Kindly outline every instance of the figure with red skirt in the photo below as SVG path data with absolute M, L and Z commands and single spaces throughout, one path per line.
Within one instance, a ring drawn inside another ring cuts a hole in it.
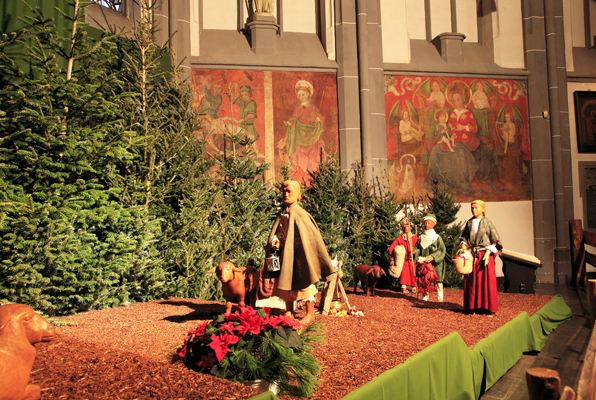
M 390 261 L 389 274 L 395 278 L 400 279 L 401 289 L 404 293 L 412 292 L 416 294 L 416 278 L 413 260 L 413 249 L 418 239 L 416 235 L 411 235 L 411 221 L 406 217 L 400 223 L 403 233 L 402 235 L 396 238 L 389 248 Z
M 495 266 L 495 256 L 501 251 L 502 247 L 498 233 L 492 222 L 485 217 L 486 205 L 482 200 L 476 200 L 471 203 L 471 211 L 474 217 L 467 221 L 462 233 L 460 246 L 465 250 L 470 249 L 474 257 L 474 263 L 472 272 L 464 277 L 464 310 L 474 312 L 480 312 L 492 314 L 498 311 L 498 302 Z

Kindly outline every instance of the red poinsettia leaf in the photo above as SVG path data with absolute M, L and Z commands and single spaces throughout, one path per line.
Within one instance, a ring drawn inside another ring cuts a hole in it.
M 212 339 L 211 343 L 208 345 L 214 350 L 216 358 L 220 362 L 221 362 L 229 350 L 227 344 L 221 340 L 219 336 L 215 335 L 212 335 L 211 339 Z
M 262 317 L 257 316 L 252 317 L 248 318 L 244 321 L 248 327 L 248 331 L 254 335 L 258 335 L 261 331 L 261 321 L 263 321 Z
M 222 325 L 220 329 L 221 332 L 233 333 L 234 327 L 234 323 L 230 321 L 223 324 Z
M 244 336 L 248 330 L 248 325 L 243 323 L 239 323 L 241 324 L 237 326 L 236 325 L 234 329 L 239 335 Z
M 206 355 L 201 356 L 201 360 L 197 361 L 196 365 L 200 367 L 210 368 L 214 365 L 216 360 L 214 356 L 213 352 Z
M 204 323 L 198 325 L 197 328 L 188 332 L 190 336 L 191 335 L 202 336 L 205 332 L 206 327 L 209 323 L 209 321 L 205 321 Z
M 237 336 L 233 335 L 226 334 L 222 335 L 222 340 L 225 344 L 229 346 L 229 345 L 238 343 L 241 338 Z

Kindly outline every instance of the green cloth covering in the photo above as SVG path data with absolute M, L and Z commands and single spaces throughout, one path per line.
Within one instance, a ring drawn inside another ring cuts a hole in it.
M 548 334 L 559 325 L 572 317 L 572 312 L 560 295 L 555 295 L 552 300 L 531 317 L 524 311 L 471 348 L 467 347 L 457 332 L 453 332 L 441 339 L 392 369 L 385 372 L 343 398 L 347 400 L 394 399 L 476 399 L 480 397 L 483 388 L 488 389 L 516 363 L 525 351 L 538 351 L 543 348 Z M 271 392 L 266 392 L 250 400 L 276 400 L 278 397 L 259 397 Z
M 267 391 L 255 396 L 250 398 L 250 400 L 278 400 L 278 399 L 273 392 L 269 391 Z
M 371 399 L 474 399 L 475 394 L 472 379 L 464 379 L 472 375 L 472 366 L 469 355 L 469 350 L 461 337 L 457 332 L 453 332 L 410 358 L 403 363 L 392 369 L 385 372 L 367 384 L 357 389 L 343 398 L 344 400 Z
M 525 312 L 520 313 L 516 318 L 501 327 L 484 339 L 477 343 L 471 351 L 475 382 L 475 390 L 478 397 L 484 382 L 485 390 L 489 388 L 519 360 L 524 352 L 531 351 L 539 351 L 544 347 L 548 334 L 559 325 L 573 316 L 571 311 L 560 295 L 555 295 L 553 299 L 531 317 Z M 484 377 L 480 372 L 484 370 Z

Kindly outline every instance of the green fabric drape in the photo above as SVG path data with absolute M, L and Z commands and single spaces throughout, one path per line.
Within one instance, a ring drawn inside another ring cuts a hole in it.
M 271 391 L 267 391 L 255 396 L 250 398 L 250 400 L 278 400 L 277 396 L 272 392 Z
M 453 332 L 410 358 L 403 363 L 392 369 L 385 372 L 367 384 L 357 389 L 343 398 L 346 400 L 395 399 L 397 393 L 401 399 L 475 399 L 473 380 L 461 378 L 472 376 L 472 366 L 469 355 L 469 350 L 458 333 Z
M 343 398 L 349 400 L 392 399 L 478 399 L 483 388 L 488 389 L 518 361 L 524 352 L 542 350 L 550 332 L 573 315 L 560 295 L 556 295 L 552 300 L 531 317 L 524 311 L 471 348 L 468 348 L 458 333 L 453 332 L 392 369 L 385 372 Z M 252 398 L 252 400 L 274 400 L 278 399 L 270 391 Z M 266 395 L 270 397 L 259 397 Z

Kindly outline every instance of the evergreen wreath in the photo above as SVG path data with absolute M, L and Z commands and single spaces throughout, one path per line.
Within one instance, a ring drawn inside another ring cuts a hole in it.
M 297 396 L 307 397 L 318 387 L 320 366 L 313 353 L 314 343 L 323 341 L 322 328 L 318 323 L 310 325 L 303 333 L 296 330 L 300 325 L 287 316 L 270 316 L 270 308 L 255 310 L 249 306 L 230 314 L 223 314 L 212 320 L 199 324 L 197 328 L 189 331 L 182 347 L 176 351 L 175 360 L 182 358 L 187 367 L 205 373 L 210 373 L 220 378 L 242 383 L 246 381 L 260 379 L 276 383 L 280 390 L 280 395 L 286 393 Z

